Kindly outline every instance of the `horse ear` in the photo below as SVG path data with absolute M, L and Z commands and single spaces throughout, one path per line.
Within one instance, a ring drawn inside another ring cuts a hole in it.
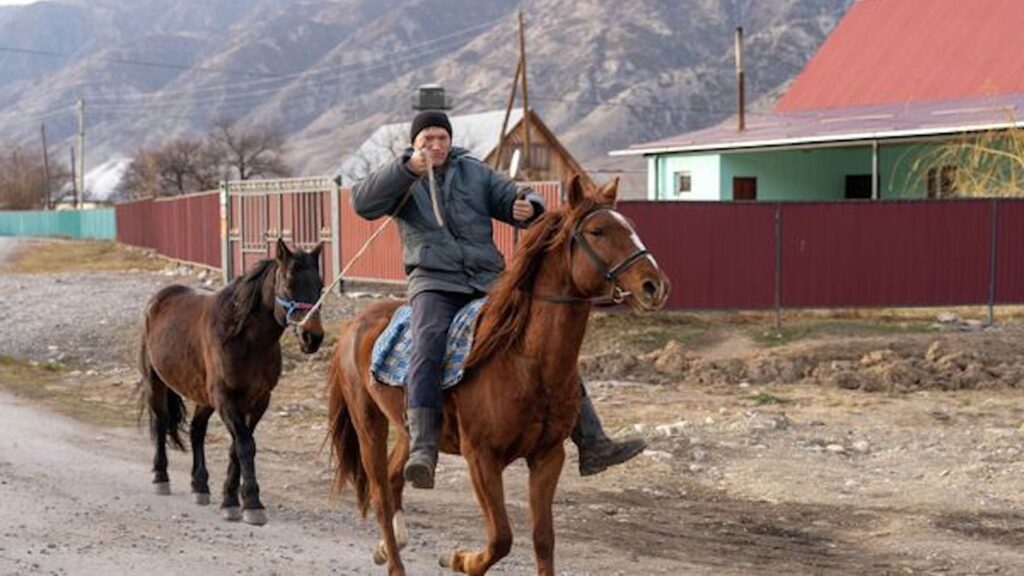
M 607 183 L 598 190 L 596 200 L 602 205 L 614 208 L 617 201 L 617 197 L 619 181 L 621 179 L 617 176 Z
M 292 255 L 292 253 L 285 242 L 280 236 L 277 241 L 277 259 L 283 262 L 287 261 Z
M 584 200 L 584 193 L 579 175 L 574 173 L 569 182 L 567 193 L 567 198 L 571 207 L 574 207 Z

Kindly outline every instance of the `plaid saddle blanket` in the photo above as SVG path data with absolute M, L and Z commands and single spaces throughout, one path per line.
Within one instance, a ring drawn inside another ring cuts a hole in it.
M 371 374 L 379 382 L 394 386 L 404 386 L 409 372 L 412 342 L 410 329 L 411 309 L 410 305 L 404 305 L 395 311 L 389 324 L 376 341 L 372 353 Z M 463 365 L 471 350 L 477 317 L 486 298 L 481 298 L 471 302 L 458 312 L 449 330 L 446 351 L 443 363 L 442 389 L 451 388 L 461 381 L 464 374 Z

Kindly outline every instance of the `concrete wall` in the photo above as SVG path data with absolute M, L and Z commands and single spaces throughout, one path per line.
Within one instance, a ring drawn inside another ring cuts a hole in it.
M 871 148 L 866 146 L 855 148 L 838 148 L 749 153 L 723 154 L 721 164 L 721 179 L 722 199 L 732 200 L 732 182 L 734 177 L 757 177 L 757 199 L 761 201 L 790 201 L 794 200 L 817 201 L 844 200 L 845 196 L 846 175 L 871 174 Z
M 722 191 L 720 185 L 720 156 L 716 154 L 705 154 L 701 155 L 670 155 L 648 158 L 648 200 L 718 201 L 722 199 Z M 689 171 L 691 179 L 691 192 L 680 195 L 675 194 L 676 173 Z

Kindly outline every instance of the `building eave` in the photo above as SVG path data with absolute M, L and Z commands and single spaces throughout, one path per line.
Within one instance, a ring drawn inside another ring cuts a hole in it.
M 673 153 L 720 152 L 773 150 L 784 148 L 813 148 L 865 144 L 876 141 L 910 139 L 926 137 L 945 136 L 1024 127 L 1024 121 L 1016 121 L 964 126 L 953 126 L 827 135 L 816 135 L 800 137 L 686 145 L 672 145 L 624 149 L 609 152 L 609 156 L 644 156 Z

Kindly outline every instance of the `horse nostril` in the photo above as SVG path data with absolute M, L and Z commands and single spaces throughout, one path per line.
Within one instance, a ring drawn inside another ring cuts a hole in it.
M 658 292 L 658 285 L 654 282 L 650 280 L 643 281 L 642 288 L 645 296 L 649 299 L 653 299 L 657 296 Z

